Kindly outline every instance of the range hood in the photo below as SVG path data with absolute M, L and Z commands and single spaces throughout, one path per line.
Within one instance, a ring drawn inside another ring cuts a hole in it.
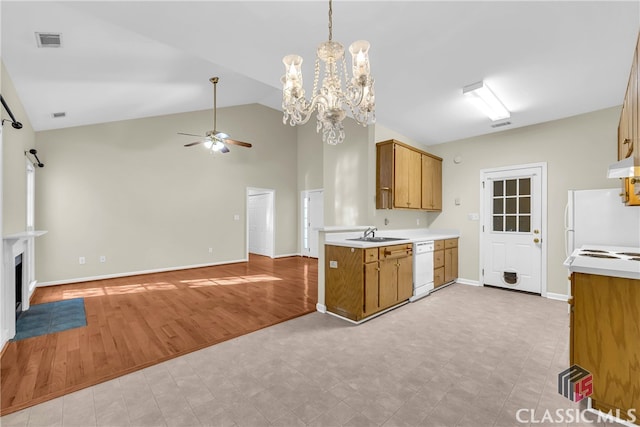
M 640 166 L 634 165 L 634 158 L 635 157 L 631 156 L 624 159 L 614 163 L 609 166 L 607 176 L 609 178 L 619 178 L 640 177 Z

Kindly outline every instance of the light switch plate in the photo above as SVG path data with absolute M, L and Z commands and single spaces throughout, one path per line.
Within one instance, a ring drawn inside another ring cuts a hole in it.
M 469 213 L 468 215 L 468 219 L 472 221 L 478 221 L 479 219 L 479 214 L 477 213 Z

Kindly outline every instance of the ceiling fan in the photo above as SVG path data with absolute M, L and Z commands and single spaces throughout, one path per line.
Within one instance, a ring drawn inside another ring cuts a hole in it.
M 199 137 L 203 138 L 202 140 L 186 144 L 183 146 L 189 147 L 201 144 L 212 151 L 217 151 L 223 153 L 227 153 L 230 151 L 227 145 L 228 144 L 251 148 L 252 144 L 231 139 L 226 133 L 220 132 L 216 129 L 216 112 L 217 108 L 216 101 L 217 95 L 216 90 L 219 77 L 213 77 L 209 79 L 214 86 L 213 128 L 214 129 L 206 132 L 205 136 L 178 132 L 178 134 L 182 135 Z

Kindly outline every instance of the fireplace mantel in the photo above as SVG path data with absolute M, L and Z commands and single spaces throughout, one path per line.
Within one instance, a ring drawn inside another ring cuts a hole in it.
M 47 231 L 41 230 L 36 230 L 32 231 L 26 231 L 7 235 L 2 238 L 7 243 L 11 245 L 17 241 L 26 240 L 37 237 L 41 236 L 47 233 Z

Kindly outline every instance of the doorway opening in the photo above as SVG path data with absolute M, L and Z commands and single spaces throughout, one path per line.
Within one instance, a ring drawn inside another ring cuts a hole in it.
M 324 214 L 323 189 L 305 190 L 301 192 L 301 255 L 318 259 L 318 245 L 319 233 L 318 229 L 324 226 Z
M 246 216 L 247 220 L 247 260 L 250 253 L 274 258 L 275 254 L 275 229 L 274 225 L 275 219 L 275 189 L 247 188 L 247 201 L 246 206 L 247 212 Z
M 480 284 L 534 293 L 546 297 L 547 293 L 547 232 L 547 176 L 546 163 L 536 163 L 481 170 L 480 207 L 481 216 L 480 233 Z

